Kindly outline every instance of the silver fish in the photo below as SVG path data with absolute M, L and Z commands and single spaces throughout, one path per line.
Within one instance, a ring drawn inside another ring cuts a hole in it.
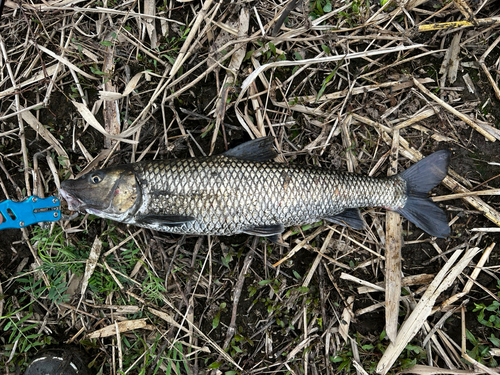
M 147 161 L 112 167 L 89 173 L 77 179 L 64 181 L 61 185 L 60 194 L 67 200 L 69 209 L 85 212 L 106 218 L 155 230 L 182 234 L 213 235 L 229 235 L 244 233 L 266 237 L 276 242 L 285 227 L 316 222 L 323 219 L 357 229 L 364 229 L 365 223 L 359 211 L 360 207 L 383 207 L 397 212 L 431 235 L 445 238 L 450 232 L 445 213 L 427 197 L 427 193 L 446 176 L 451 152 L 444 150 L 433 153 L 397 176 L 382 178 L 374 178 L 355 174 L 338 172 L 313 166 L 289 165 L 273 162 L 276 154 L 273 148 L 273 138 L 267 137 L 247 142 L 218 156 L 184 159 Z

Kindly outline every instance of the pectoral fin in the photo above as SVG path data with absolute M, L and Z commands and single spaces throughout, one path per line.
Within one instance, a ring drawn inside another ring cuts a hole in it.
M 136 218 L 136 222 L 139 224 L 162 225 L 174 226 L 178 226 L 191 221 L 193 221 L 196 219 L 194 217 L 178 215 L 161 215 L 156 214 L 152 215 L 143 215 Z
M 277 238 L 273 236 L 275 236 L 280 234 L 284 231 L 285 227 L 281 224 L 274 224 L 276 225 L 261 226 L 257 226 L 244 229 L 243 232 L 247 234 L 265 237 L 272 237 L 271 240 Z
M 351 227 L 352 229 L 361 230 L 365 228 L 365 223 L 360 213 L 359 209 L 355 208 L 345 209 L 342 213 L 331 217 L 326 217 L 325 219 L 331 222 L 342 225 Z

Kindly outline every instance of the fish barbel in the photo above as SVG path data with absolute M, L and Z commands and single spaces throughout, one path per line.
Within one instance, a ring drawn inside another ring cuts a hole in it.
M 60 193 L 67 200 L 69 209 L 85 212 L 106 218 L 155 230 L 182 234 L 213 235 L 229 235 L 244 233 L 266 237 L 276 242 L 285 227 L 316 222 L 323 219 L 357 229 L 364 229 L 365 223 L 359 211 L 359 207 L 383 207 L 397 212 L 431 235 L 445 238 L 450 232 L 445 213 L 427 197 L 427 193 L 446 176 L 451 152 L 446 150 L 435 152 L 396 176 L 377 178 L 302 165 L 288 165 L 271 161 L 276 157 L 271 136 L 247 142 L 220 155 L 198 158 L 148 161 L 111 167 L 89 173 L 77 179 L 62 181 Z

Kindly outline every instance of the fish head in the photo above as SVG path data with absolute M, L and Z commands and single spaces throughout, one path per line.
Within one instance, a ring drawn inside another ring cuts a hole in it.
M 59 190 L 62 196 L 67 201 L 69 210 L 85 212 L 102 217 L 125 222 L 127 218 L 134 214 L 140 205 L 141 201 L 141 188 L 137 180 L 134 172 L 130 166 L 117 166 L 88 173 L 77 179 L 63 181 Z

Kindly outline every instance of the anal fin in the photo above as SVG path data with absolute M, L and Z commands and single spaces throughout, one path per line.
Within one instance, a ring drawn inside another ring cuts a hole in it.
M 347 208 L 342 213 L 329 217 L 324 218 L 331 222 L 342 225 L 351 227 L 352 229 L 361 230 L 365 228 L 365 223 L 362 217 L 358 208 Z

